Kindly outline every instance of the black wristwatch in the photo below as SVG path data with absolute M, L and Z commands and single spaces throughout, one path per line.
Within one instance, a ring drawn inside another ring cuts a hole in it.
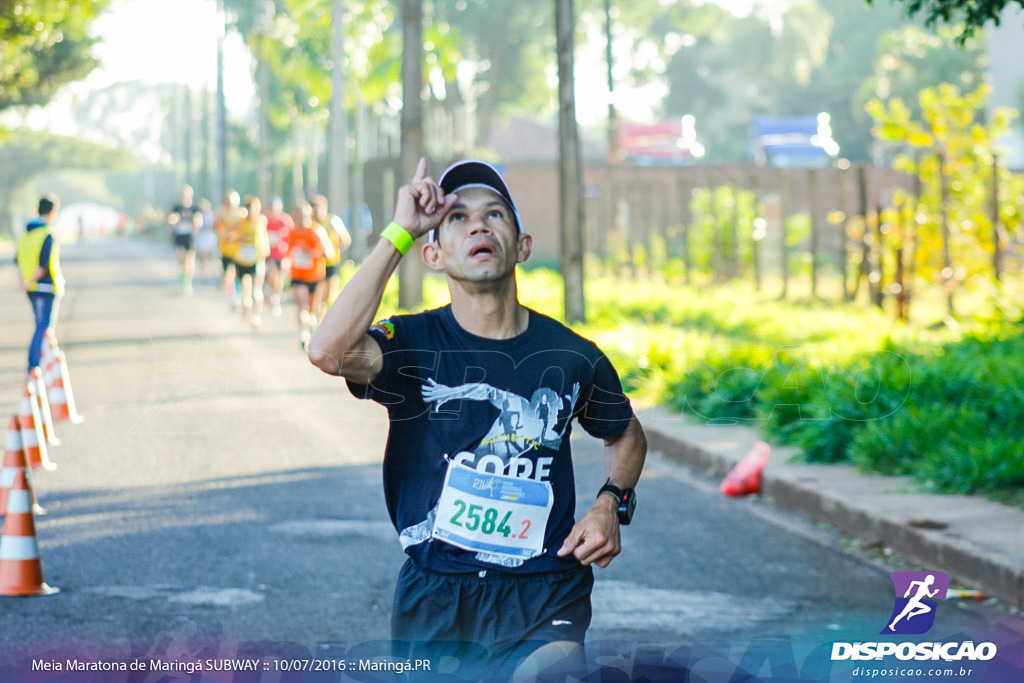
M 612 484 L 608 479 L 599 491 L 598 496 L 607 493 L 611 494 L 616 500 L 618 504 L 617 513 L 620 524 L 625 525 L 630 524 L 636 505 L 636 494 L 634 488 L 620 488 Z

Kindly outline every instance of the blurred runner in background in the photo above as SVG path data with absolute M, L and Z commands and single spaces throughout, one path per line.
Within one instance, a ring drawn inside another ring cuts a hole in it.
M 272 315 L 277 316 L 281 315 L 281 298 L 286 273 L 281 264 L 287 252 L 287 240 L 290 230 L 295 226 L 291 217 L 283 211 L 283 203 L 280 197 L 274 197 L 271 201 L 269 211 L 267 215 L 267 229 L 270 246 L 270 253 L 267 263 L 267 283 L 270 288 L 270 299 Z
M 326 272 L 321 305 L 317 313 L 321 320 L 325 314 L 333 299 L 335 290 L 334 279 L 339 270 L 343 253 L 351 243 L 351 237 L 340 217 L 329 213 L 327 199 L 321 195 L 317 195 L 312 199 L 313 213 L 313 219 L 326 230 L 334 249 L 333 255 L 329 254 L 326 261 Z
M 263 287 L 266 271 L 266 260 L 270 253 L 270 245 L 267 230 L 267 219 L 262 214 L 261 202 L 258 198 L 250 196 L 246 198 L 244 205 L 246 214 L 230 234 L 229 241 L 235 245 L 234 261 L 236 278 L 241 288 L 242 311 L 254 331 L 260 329 L 262 322 L 261 318 L 264 298 Z
M 293 298 L 297 308 L 301 347 L 305 351 L 318 322 L 317 313 L 320 307 L 323 293 L 326 270 L 326 255 L 333 250 L 333 246 L 324 228 L 314 222 L 312 216 L 312 207 L 306 203 L 297 212 L 298 222 L 288 235 L 286 244 L 287 254 L 286 259 L 289 269 Z
M 222 204 L 215 215 L 214 222 L 214 231 L 218 238 L 218 245 L 220 250 L 222 267 L 222 274 L 221 289 L 234 292 L 232 308 L 237 309 L 241 301 L 241 291 L 235 273 L 234 255 L 236 246 L 230 239 L 236 225 L 245 214 L 240 205 L 240 197 L 237 191 L 230 190 L 222 200 Z
M 218 251 L 218 238 L 214 228 L 215 216 L 209 201 L 205 199 L 200 199 L 198 204 L 202 218 L 202 224 L 196 236 L 196 250 L 198 265 L 198 272 L 201 278 L 208 278 L 210 265 Z
M 193 290 L 192 284 L 195 266 L 195 236 L 202 224 L 202 215 L 198 207 L 193 203 L 194 195 L 192 187 L 188 185 L 184 185 L 181 191 L 178 204 L 174 206 L 168 215 L 167 222 L 168 228 L 172 234 L 180 271 L 179 276 L 179 284 L 185 294 L 191 294 Z

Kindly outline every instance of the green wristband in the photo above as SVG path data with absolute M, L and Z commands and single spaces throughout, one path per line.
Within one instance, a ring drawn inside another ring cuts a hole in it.
M 391 242 L 401 255 L 405 255 L 414 243 L 414 239 L 402 226 L 395 222 L 391 222 L 381 233 L 381 237 Z

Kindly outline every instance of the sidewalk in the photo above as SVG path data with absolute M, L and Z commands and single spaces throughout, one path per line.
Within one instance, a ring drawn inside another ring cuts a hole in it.
M 1016 609 L 1024 609 L 1024 511 L 972 496 L 917 493 L 918 485 L 909 477 L 894 477 L 865 474 L 848 465 L 805 464 L 788 462 L 798 449 L 773 446 L 771 459 L 762 476 L 762 495 L 774 504 L 817 522 L 826 522 L 856 537 L 861 547 L 883 546 L 926 569 L 943 571 L 969 588 L 976 588 Z M 715 478 L 723 478 L 759 438 L 754 430 L 740 426 L 707 426 L 687 424 L 682 417 L 660 407 L 637 409 L 648 437 L 649 448 Z

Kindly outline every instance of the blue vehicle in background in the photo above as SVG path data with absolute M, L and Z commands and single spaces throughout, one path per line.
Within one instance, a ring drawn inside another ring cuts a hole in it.
M 785 168 L 805 168 L 829 166 L 839 153 L 839 146 L 832 137 L 829 114 L 825 113 L 809 116 L 783 117 L 754 117 L 751 122 L 750 153 L 752 161 L 758 165 Z

